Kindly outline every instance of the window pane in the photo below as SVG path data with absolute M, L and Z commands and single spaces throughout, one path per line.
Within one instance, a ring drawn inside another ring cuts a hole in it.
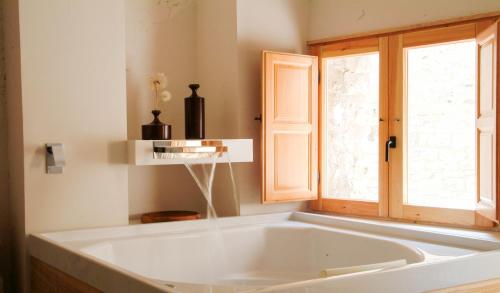
M 407 130 L 407 203 L 415 205 L 455 208 L 473 208 L 475 203 L 475 86 L 475 40 L 458 43 L 438 45 L 407 50 L 408 73 L 407 84 L 408 111 Z
M 378 53 L 362 55 L 330 58 L 326 62 L 326 150 L 327 178 L 326 187 L 327 193 L 326 197 L 378 201 L 378 196 L 379 136 L 378 132 L 379 122 L 379 57 Z

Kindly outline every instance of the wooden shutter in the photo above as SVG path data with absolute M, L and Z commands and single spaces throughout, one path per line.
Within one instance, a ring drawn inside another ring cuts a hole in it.
M 499 173 L 498 168 L 499 165 L 497 152 L 498 138 L 497 132 L 498 126 L 497 118 L 499 91 L 497 90 L 498 76 L 498 31 L 499 21 L 492 23 L 488 23 L 482 22 L 477 24 L 477 33 L 476 37 L 477 41 L 478 67 L 478 82 L 477 80 L 478 94 L 476 127 L 477 137 L 477 169 L 478 183 L 477 198 L 478 202 L 477 207 L 477 212 L 481 215 L 491 220 L 498 222 L 499 216 L 499 209 L 497 209 L 498 195 L 499 191 L 497 186 Z
M 262 199 L 264 203 L 317 199 L 318 191 L 318 64 L 316 56 L 310 56 L 269 52 L 263 52 L 263 96 L 262 103 L 263 109 L 262 120 Z

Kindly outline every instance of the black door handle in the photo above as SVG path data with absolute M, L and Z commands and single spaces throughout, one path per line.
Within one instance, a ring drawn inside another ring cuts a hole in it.
M 396 148 L 396 136 L 390 136 L 389 140 L 387 142 L 386 140 L 385 151 L 385 161 L 388 162 L 389 160 L 389 148 Z

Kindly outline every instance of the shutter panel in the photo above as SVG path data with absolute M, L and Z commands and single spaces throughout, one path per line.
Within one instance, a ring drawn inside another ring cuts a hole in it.
M 264 203 L 292 201 L 317 199 L 318 193 L 318 62 L 316 56 L 310 56 L 268 52 L 263 52 L 263 97 L 262 104 L 263 108 L 262 135 L 262 199 Z
M 491 24 L 478 23 L 476 39 L 477 40 L 478 68 L 477 74 L 478 78 L 477 84 L 478 90 L 476 129 L 477 141 L 477 174 L 478 178 L 477 187 L 477 212 L 481 215 L 491 220 L 498 222 L 499 216 L 499 212 L 497 208 L 498 196 L 498 190 L 497 186 L 499 173 L 498 168 L 499 165 L 497 152 L 498 138 L 497 131 L 498 127 L 497 118 L 499 92 L 497 91 L 498 75 L 498 21 Z

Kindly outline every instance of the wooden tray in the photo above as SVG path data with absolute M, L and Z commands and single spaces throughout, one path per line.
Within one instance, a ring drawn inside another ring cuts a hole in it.
M 201 218 L 200 213 L 195 211 L 187 211 L 176 210 L 172 211 L 165 211 L 146 213 L 141 216 L 141 223 L 150 223 L 165 222 L 174 221 L 195 220 Z

